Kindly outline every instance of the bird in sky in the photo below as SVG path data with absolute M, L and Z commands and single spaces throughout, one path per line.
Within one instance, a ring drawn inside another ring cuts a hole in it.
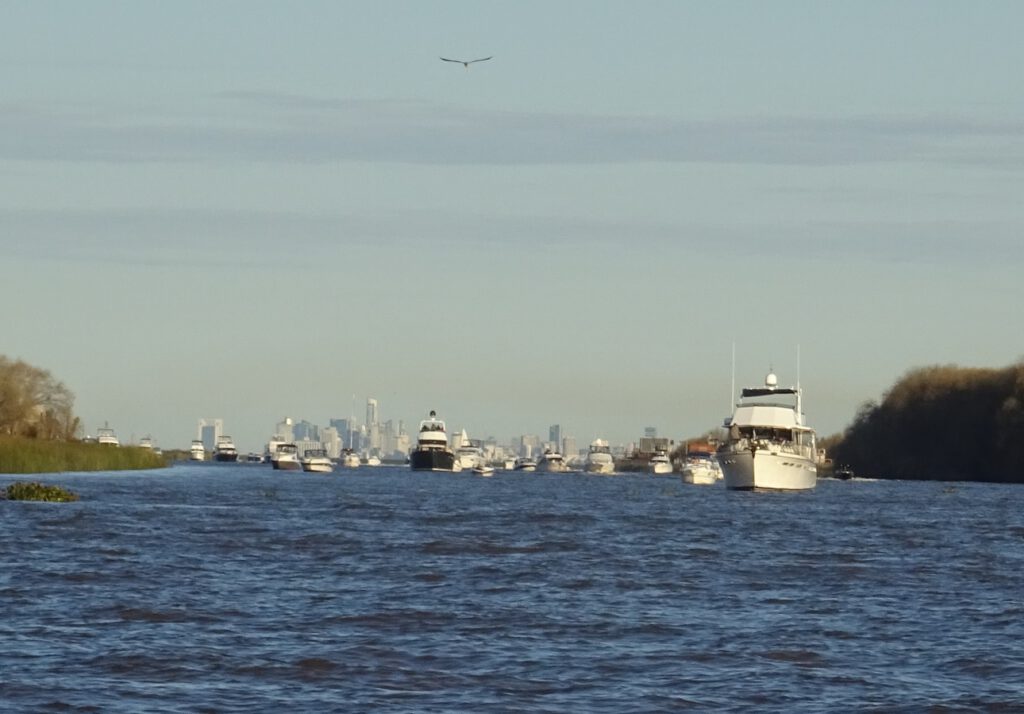
M 480 62 L 492 59 L 493 55 L 488 57 L 466 61 L 455 59 L 451 59 L 440 57 L 441 60 L 448 62 L 460 63 L 464 65 L 464 67 L 468 69 L 469 65 L 473 63 Z

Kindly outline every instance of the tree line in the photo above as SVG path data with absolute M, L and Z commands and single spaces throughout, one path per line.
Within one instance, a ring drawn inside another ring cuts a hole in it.
M 849 465 L 860 475 L 885 478 L 1009 482 L 1024 482 L 1024 366 L 1023 362 L 1001 369 L 966 368 L 953 365 L 924 367 L 909 371 L 877 402 L 868 402 L 861 407 L 850 425 L 830 448 L 834 463 Z
M 0 354 L 0 435 L 45 439 L 73 439 L 79 431 L 80 421 L 74 414 L 74 394 L 60 381 L 53 377 L 49 371 L 33 366 L 19 359 L 13 360 Z

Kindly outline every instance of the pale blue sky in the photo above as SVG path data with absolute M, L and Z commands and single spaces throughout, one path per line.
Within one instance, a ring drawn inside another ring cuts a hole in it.
M 374 395 L 384 416 L 414 423 L 432 409 L 475 436 L 543 433 L 556 421 L 581 444 L 599 436 L 626 443 L 651 424 L 671 438 L 691 436 L 719 423 L 729 410 L 731 344 L 737 344 L 737 384 L 759 383 L 771 363 L 784 383 L 794 382 L 799 344 L 807 416 L 822 435 L 836 431 L 910 367 L 938 363 L 1003 367 L 1024 355 L 1018 314 L 1024 293 L 1024 96 L 1019 90 L 1024 4 L 1013 2 L 476 2 L 8 2 L 0 15 L 0 298 L 5 306 L 0 352 L 46 368 L 68 384 L 90 432 L 108 420 L 124 439 L 150 433 L 165 447 L 188 445 L 199 417 L 222 417 L 243 450 L 256 450 L 284 415 L 325 423 Z M 495 56 L 467 70 L 439 58 Z

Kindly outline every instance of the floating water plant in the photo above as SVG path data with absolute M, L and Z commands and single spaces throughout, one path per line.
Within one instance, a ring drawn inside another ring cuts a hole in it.
M 69 502 L 80 500 L 78 495 L 60 486 L 48 485 L 36 482 L 16 482 L 7 486 L 4 494 L 8 500 L 60 502 Z

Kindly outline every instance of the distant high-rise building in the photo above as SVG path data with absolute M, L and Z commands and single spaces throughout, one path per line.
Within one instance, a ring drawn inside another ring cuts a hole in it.
M 368 428 L 372 425 L 379 423 L 378 403 L 376 399 L 368 397 L 366 407 L 366 419 L 365 423 Z
M 342 442 L 344 448 L 354 448 L 352 444 L 352 433 L 355 429 L 354 420 L 350 418 L 342 419 L 331 419 L 329 423 L 331 427 L 335 428 L 341 438 Z
M 561 452 L 564 458 L 568 459 L 577 456 L 577 446 L 575 437 L 566 435 L 562 438 Z
M 548 441 L 552 443 L 556 449 L 561 445 L 562 437 L 561 428 L 559 424 L 549 426 L 549 436 Z
M 297 441 L 301 440 L 316 441 L 320 441 L 320 427 L 305 420 L 303 420 L 294 426 L 293 431 L 294 439 Z
M 217 439 L 223 435 L 223 419 L 198 419 L 198 439 L 202 440 L 205 450 L 212 452 L 216 447 Z
M 339 458 L 342 448 L 342 439 L 339 430 L 332 426 L 321 429 L 321 440 L 323 447 L 327 452 L 328 456 L 333 459 Z
M 657 438 L 657 427 L 646 427 L 644 430 L 644 436 L 647 438 Z
M 277 424 L 275 429 L 274 434 L 282 437 L 285 442 L 294 442 L 295 438 L 294 433 L 294 422 L 290 417 L 286 417 L 283 421 Z

